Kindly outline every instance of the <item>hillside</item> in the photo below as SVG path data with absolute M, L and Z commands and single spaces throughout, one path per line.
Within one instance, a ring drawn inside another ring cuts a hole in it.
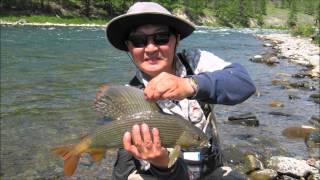
M 275 28 L 288 28 L 288 20 L 297 25 L 301 25 L 316 26 L 315 20 L 320 18 L 316 16 L 320 10 L 320 2 L 309 0 L 234 0 L 227 1 L 219 0 L 174 0 L 170 1 L 166 0 L 156 0 L 175 14 L 181 17 L 186 18 L 198 25 L 237 27 L 252 27 Z M 32 23 L 43 23 L 48 22 L 53 23 L 76 24 L 104 24 L 112 18 L 125 12 L 130 5 L 136 1 L 130 0 L 41 0 L 0 0 L 0 17 L 2 21 L 13 22 L 19 21 L 23 23 L 27 22 Z

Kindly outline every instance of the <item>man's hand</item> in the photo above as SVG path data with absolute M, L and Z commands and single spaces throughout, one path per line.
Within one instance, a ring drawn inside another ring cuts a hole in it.
M 126 132 L 123 137 L 123 143 L 124 149 L 128 151 L 130 153 L 137 159 L 142 160 L 146 160 L 156 167 L 164 168 L 168 168 L 169 159 L 168 152 L 165 148 L 161 146 L 161 143 L 158 129 L 153 127 L 151 135 L 149 128 L 147 124 L 142 124 L 141 126 L 137 125 L 133 125 L 131 132 Z
M 147 100 L 154 101 L 165 99 L 169 99 L 180 100 L 191 96 L 195 94 L 194 90 L 189 82 L 187 78 L 183 78 L 164 72 L 162 72 L 157 76 L 152 79 L 148 84 L 144 90 L 144 94 Z

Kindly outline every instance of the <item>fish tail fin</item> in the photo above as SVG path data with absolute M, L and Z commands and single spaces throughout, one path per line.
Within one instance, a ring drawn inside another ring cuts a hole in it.
M 64 175 L 67 176 L 71 176 L 73 175 L 75 171 L 81 155 L 80 153 L 76 153 L 76 151 L 72 151 L 75 149 L 75 145 L 66 145 L 68 146 L 63 146 L 52 148 L 51 151 L 56 154 L 63 157 L 64 159 Z

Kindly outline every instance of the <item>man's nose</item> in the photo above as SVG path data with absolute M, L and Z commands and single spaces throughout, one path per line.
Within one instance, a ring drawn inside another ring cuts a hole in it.
M 155 52 L 154 51 L 158 50 L 158 46 L 156 45 L 152 39 L 148 39 L 147 46 L 146 44 L 145 51 L 151 52 Z

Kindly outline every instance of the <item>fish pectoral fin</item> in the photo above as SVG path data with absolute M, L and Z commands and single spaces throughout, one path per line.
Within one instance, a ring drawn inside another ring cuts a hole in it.
M 90 155 L 93 160 L 97 162 L 101 161 L 105 156 L 106 150 L 102 149 L 97 149 L 99 150 L 93 150 L 89 152 Z
M 181 148 L 179 145 L 176 145 L 172 151 L 170 151 L 169 158 L 168 168 L 172 167 L 172 166 L 176 161 L 179 156 Z

